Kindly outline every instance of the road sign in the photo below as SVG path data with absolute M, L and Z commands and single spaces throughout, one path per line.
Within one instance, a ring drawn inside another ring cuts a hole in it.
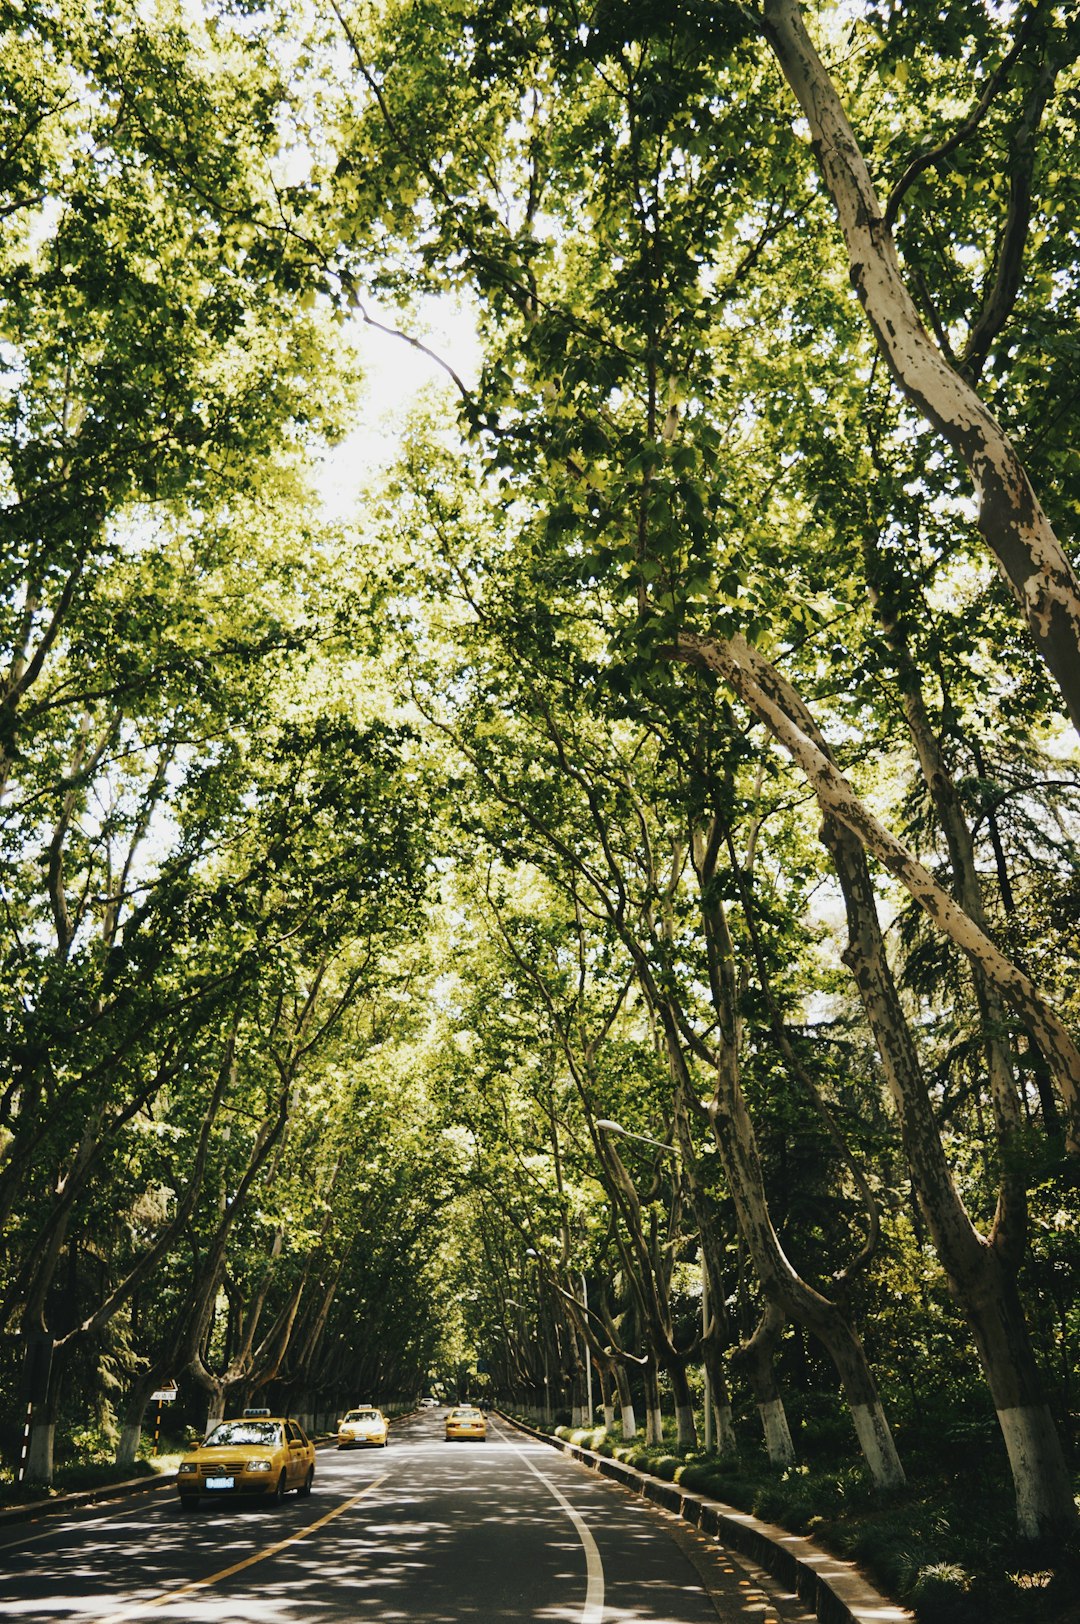
M 166 1403 L 175 1401 L 177 1397 L 177 1385 L 175 1383 L 155 1391 L 150 1396 L 151 1401 L 156 1401 L 160 1403 Z

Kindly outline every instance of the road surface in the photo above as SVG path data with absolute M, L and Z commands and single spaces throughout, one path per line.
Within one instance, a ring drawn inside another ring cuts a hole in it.
M 204 1502 L 198 1513 L 181 1513 L 171 1489 L 0 1530 L 0 1614 L 10 1624 L 397 1624 L 717 1624 L 812 1624 L 803 1606 L 766 1576 L 667 1514 L 567 1457 L 493 1420 L 485 1443 L 445 1443 L 441 1412 L 427 1411 L 394 1426 L 386 1450 L 319 1450 L 314 1490 L 309 1500 L 290 1495 L 281 1507 Z

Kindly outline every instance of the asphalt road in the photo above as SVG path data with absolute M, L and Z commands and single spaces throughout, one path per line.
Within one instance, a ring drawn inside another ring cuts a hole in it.
M 409 1624 L 717 1624 L 811 1624 L 802 1605 L 755 1569 L 663 1512 L 559 1453 L 494 1421 L 485 1443 L 445 1443 L 440 1412 L 427 1412 L 394 1426 L 386 1450 L 319 1450 L 313 1496 L 302 1501 L 291 1494 L 282 1507 L 213 1503 L 192 1514 L 181 1513 L 172 1490 L 0 1530 L 0 1612 L 7 1624 L 152 1624 L 358 1624 L 405 1620 Z

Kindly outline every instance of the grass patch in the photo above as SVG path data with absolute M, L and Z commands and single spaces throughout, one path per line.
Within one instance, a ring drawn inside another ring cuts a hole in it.
M 158 1457 L 153 1460 L 139 1458 L 129 1467 L 121 1468 L 112 1463 L 68 1461 L 56 1464 L 52 1485 L 28 1484 L 18 1485 L 10 1471 L 0 1474 L 0 1507 L 42 1500 L 56 1495 L 106 1487 L 141 1477 L 152 1477 L 174 1469 L 179 1455 Z

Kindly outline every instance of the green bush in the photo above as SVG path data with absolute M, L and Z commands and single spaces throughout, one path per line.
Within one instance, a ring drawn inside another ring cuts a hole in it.
M 908 1592 L 908 1602 L 916 1611 L 920 1624 L 973 1624 L 982 1609 L 971 1593 L 972 1576 L 956 1564 L 941 1562 L 922 1568 Z
M 986 1437 L 982 1417 L 975 1406 L 953 1419 L 953 1440 L 968 1439 L 964 1471 L 914 1450 L 909 1462 L 909 1487 L 887 1493 L 876 1490 L 847 1440 L 831 1461 L 818 1454 L 782 1472 L 770 1465 L 761 1452 L 748 1450 L 735 1460 L 696 1452 L 684 1460 L 672 1452 L 671 1439 L 663 1445 L 605 1443 L 605 1450 L 633 1466 L 798 1533 L 804 1533 L 838 1555 L 857 1561 L 880 1590 L 914 1611 L 919 1624 L 1080 1624 L 1074 1602 L 1080 1587 L 1080 1549 L 1035 1549 L 1015 1539 L 1013 1494 L 997 1436 Z M 830 1434 L 834 1417 L 820 1412 L 808 1425 L 817 1447 Z M 973 1484 L 978 1484 L 978 1515 L 972 1515 Z

